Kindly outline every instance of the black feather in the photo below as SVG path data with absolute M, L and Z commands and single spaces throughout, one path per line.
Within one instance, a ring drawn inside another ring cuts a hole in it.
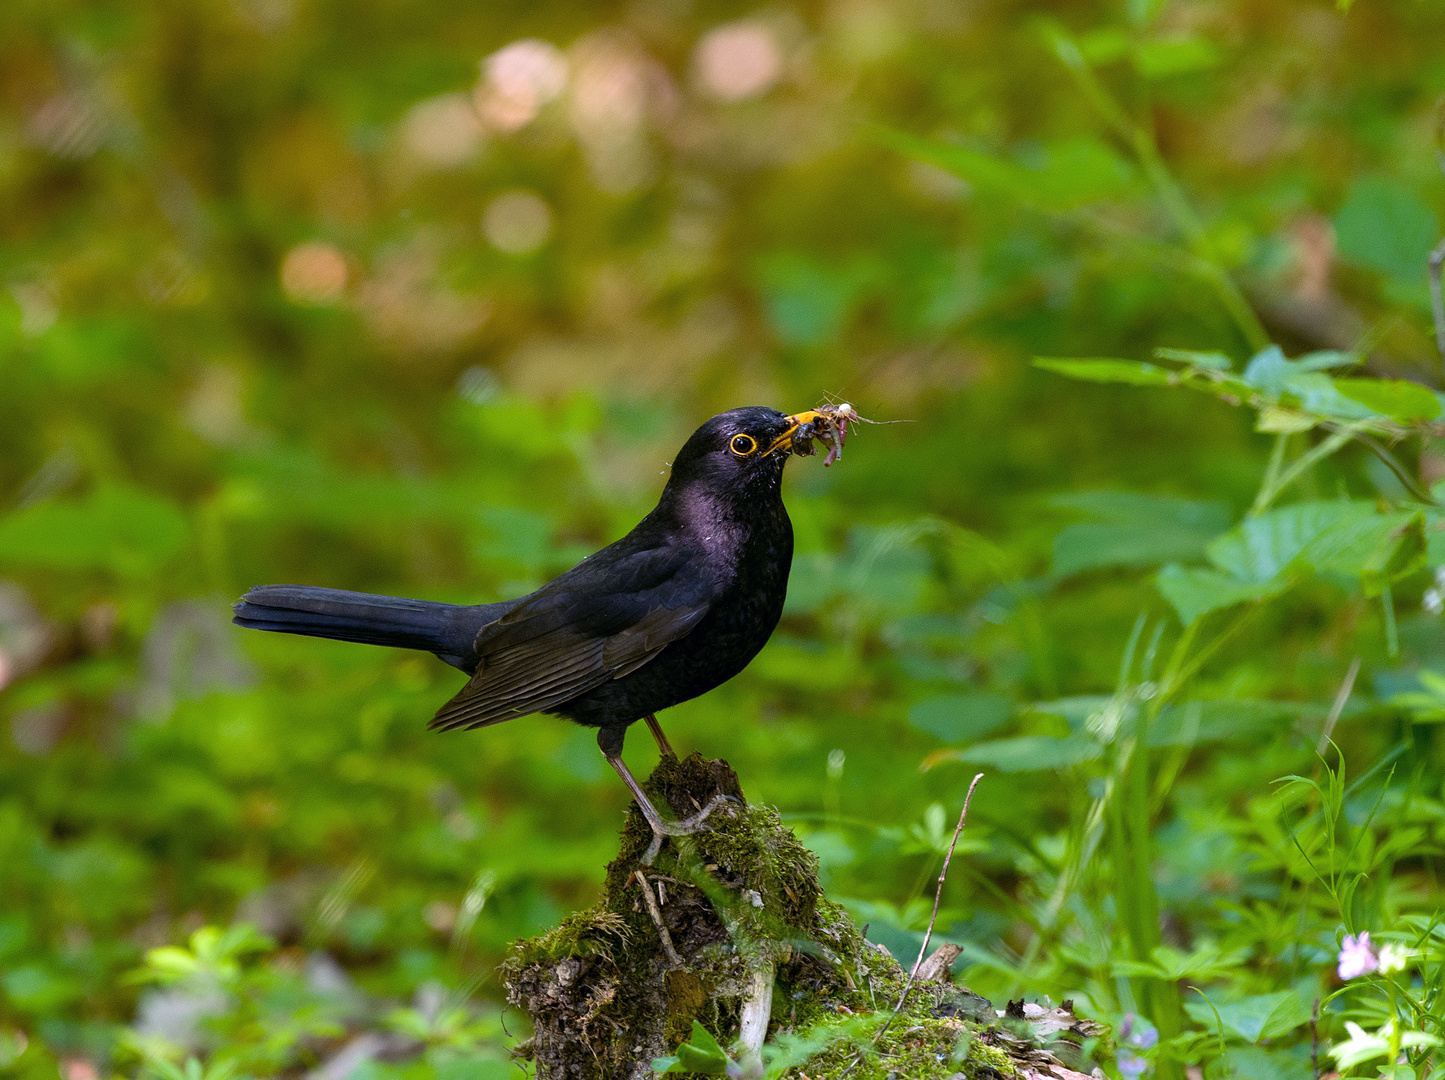
M 465 671 L 474 670 L 478 659 L 472 645 L 480 628 L 502 616 L 516 604 L 516 600 L 488 605 L 459 605 L 302 585 L 272 585 L 253 588 L 234 606 L 234 622 L 244 627 L 331 639 L 430 651 Z

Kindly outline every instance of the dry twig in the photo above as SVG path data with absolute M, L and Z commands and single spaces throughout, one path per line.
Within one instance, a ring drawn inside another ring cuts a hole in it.
M 879 1030 L 872 1041 L 876 1044 L 903 1007 L 925 957 L 938 914 L 943 890 L 950 862 L 963 828 L 974 791 L 984 774 L 980 773 L 975 775 L 969 786 L 958 822 L 953 833 L 938 879 L 932 913 L 917 957 L 910 971 L 909 977 L 901 994 L 893 1009 L 893 1015 Z
M 633 871 L 640 885 L 645 906 L 659 933 L 661 943 L 670 963 L 675 967 L 684 967 L 683 961 L 675 948 L 649 884 L 641 869 Z
M 918 956 L 913 965 L 904 988 L 889 1017 L 874 1035 L 870 1045 L 876 1045 L 887 1031 L 903 1006 L 923 963 L 936 921 L 949 864 L 966 821 L 967 814 L 975 788 L 984 775 L 980 773 L 975 775 L 969 786 L 958 822 L 954 831 L 939 875 L 932 912 Z M 864 1051 L 860 1051 L 840 1074 L 840 1079 L 847 1076 L 862 1059 Z

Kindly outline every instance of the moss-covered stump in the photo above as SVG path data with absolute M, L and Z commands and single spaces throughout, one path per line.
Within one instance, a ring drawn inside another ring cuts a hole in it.
M 652 1060 L 673 1053 L 699 1022 L 739 1059 L 732 1071 L 762 1075 L 757 1050 L 765 1032 L 770 1044 L 762 1054 L 775 1074 L 786 1061 L 799 1062 L 790 1074 L 817 1080 L 1038 1077 L 1080 1080 L 1085 1064 L 1078 1046 L 1102 1030 L 1062 1009 L 1012 1003 L 1003 1015 L 984 999 L 947 982 L 947 963 L 925 964 L 899 1015 L 887 1021 L 906 983 L 906 973 L 886 950 L 867 942 L 844 911 L 821 895 L 816 860 L 772 809 L 748 805 L 730 766 L 694 755 L 683 761 L 664 759 L 644 786 L 657 805 L 666 802 L 679 819 L 694 814 L 718 793 L 733 798 L 709 818 L 711 829 L 666 842 L 652 867 L 639 864 L 652 835 L 635 806 L 629 815 L 599 903 L 539 938 L 517 942 L 502 972 L 509 1000 L 530 1015 L 536 1032 L 519 1052 L 534 1061 L 541 1080 L 620 1080 L 652 1076 Z

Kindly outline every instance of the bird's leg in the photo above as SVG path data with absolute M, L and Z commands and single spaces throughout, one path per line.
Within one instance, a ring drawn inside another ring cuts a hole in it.
M 645 866 L 650 866 L 659 852 L 664 839 L 669 836 L 689 835 L 700 830 L 711 813 L 729 799 L 724 795 L 715 795 L 701 811 L 691 817 L 675 822 L 665 822 L 622 759 L 621 754 L 626 727 L 600 728 L 598 741 L 605 758 L 626 784 L 653 833 L 653 839 L 640 862 Z
M 654 714 L 649 713 L 644 719 L 658 746 L 660 752 L 663 757 L 676 759 L 676 754 L 658 723 Z

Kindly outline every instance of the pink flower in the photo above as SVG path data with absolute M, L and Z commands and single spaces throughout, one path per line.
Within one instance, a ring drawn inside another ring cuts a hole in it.
M 1365 931 L 1356 936 L 1345 935 L 1338 957 L 1338 975 L 1344 981 L 1376 971 L 1379 966 L 1379 961 L 1371 945 L 1369 933 Z

